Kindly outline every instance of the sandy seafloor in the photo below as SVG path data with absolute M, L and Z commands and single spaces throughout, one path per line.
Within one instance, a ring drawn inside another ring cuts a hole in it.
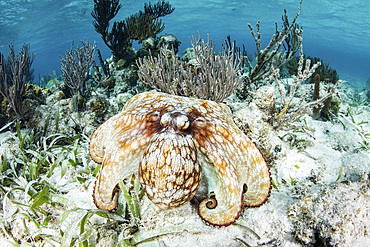
M 196 208 L 190 203 L 172 210 L 161 210 L 155 206 L 145 197 L 141 203 L 141 217 L 140 238 L 144 239 L 164 232 L 168 233 L 138 246 L 306 246 L 370 246 L 370 185 L 369 181 L 370 167 L 370 154 L 369 145 L 366 149 L 358 150 L 363 140 L 359 134 L 370 133 L 370 106 L 353 105 L 350 96 L 353 89 L 345 82 L 339 89 L 342 101 L 337 122 L 315 120 L 308 115 L 303 116 L 307 125 L 312 131 L 310 135 L 301 132 L 285 131 L 274 132 L 269 130 L 266 138 L 271 148 L 279 147 L 271 164 L 271 172 L 275 185 L 267 202 L 259 208 L 245 208 L 236 224 L 220 229 L 206 226 L 198 216 Z M 95 178 L 91 178 L 83 184 L 69 181 L 73 173 L 60 178 L 57 168 L 52 179 L 65 191 L 69 191 L 64 195 L 82 209 L 95 209 L 92 199 L 92 190 Z M 97 246 L 112 246 L 119 233 L 111 227 L 99 232 Z M 248 121 L 247 103 L 233 103 L 229 102 L 234 116 L 243 126 L 243 121 Z M 98 216 L 94 216 L 91 221 L 96 230 L 105 221 Z M 12 211 L 12 204 L 2 203 L 3 216 Z M 3 234 L 0 240 L 1 246 L 12 246 Z M 248 124 L 258 130 L 258 115 Z M 3 154 L 10 147 L 3 143 L 0 147 L 0 153 Z M 0 133 L 0 139 L 4 139 L 10 132 Z M 23 228 L 19 222 L 14 222 L 13 227 Z M 350 107 L 353 119 L 347 114 Z M 36 245 L 43 245 L 42 241 Z

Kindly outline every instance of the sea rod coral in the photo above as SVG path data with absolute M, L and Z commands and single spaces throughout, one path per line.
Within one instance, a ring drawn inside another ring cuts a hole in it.
M 29 45 L 24 44 L 17 55 L 15 54 L 13 45 L 9 44 L 10 51 L 9 60 L 10 61 L 9 68 L 7 68 L 6 63 L 4 59 L 3 54 L 0 54 L 0 92 L 3 97 L 8 101 L 15 114 L 17 118 L 21 119 L 25 119 L 25 113 L 23 107 L 23 102 L 26 85 L 31 74 L 31 70 L 30 69 L 34 59 L 34 55 L 30 53 L 30 49 Z M 12 85 L 10 88 L 8 84 Z
M 86 82 L 88 78 L 89 74 L 89 70 L 93 63 L 95 58 L 96 44 L 92 44 L 87 41 L 81 41 L 82 47 L 79 48 L 78 46 L 73 50 L 73 43 L 71 49 L 64 53 L 61 57 L 61 70 L 64 77 L 64 81 L 69 89 L 73 95 L 86 95 Z
M 164 30 L 164 25 L 159 18 L 170 14 L 175 10 L 169 3 L 162 0 L 154 4 L 149 3 L 144 5 L 144 10 L 131 15 L 123 20 L 114 22 L 110 31 L 109 27 L 110 21 L 115 17 L 122 6 L 118 0 L 94 0 L 94 8 L 90 15 L 94 18 L 93 25 L 95 29 L 101 36 L 104 42 L 112 52 L 116 61 L 125 57 L 128 51 L 132 46 L 133 39 L 140 43 L 145 39 L 149 37 L 154 37 Z

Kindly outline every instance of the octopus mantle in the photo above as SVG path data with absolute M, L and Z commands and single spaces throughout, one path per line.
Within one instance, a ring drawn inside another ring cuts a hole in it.
M 199 215 L 207 224 L 215 226 L 226 226 L 235 222 L 244 206 L 254 207 L 263 204 L 269 196 L 271 185 L 269 169 L 265 160 L 254 144 L 233 122 L 231 111 L 225 104 L 155 92 L 145 92 L 132 97 L 126 104 L 122 112 L 110 118 L 95 131 L 90 141 L 90 153 L 95 162 L 102 163 L 95 185 L 93 194 L 94 202 L 98 208 L 114 211 L 118 204 L 118 196 L 117 183 L 137 172 L 142 188 L 150 200 L 161 208 L 171 208 L 180 206 L 190 201 L 196 193 L 201 183 L 206 186 L 208 193 L 214 195 L 200 200 L 198 211 Z

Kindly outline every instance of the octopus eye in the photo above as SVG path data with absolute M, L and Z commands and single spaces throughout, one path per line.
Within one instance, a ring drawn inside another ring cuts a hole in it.
M 180 116 L 176 117 L 176 126 L 179 128 L 177 129 L 186 130 L 189 126 L 189 120 L 187 116 L 185 115 L 178 115 Z
M 168 125 L 171 121 L 172 118 L 171 117 L 170 113 L 166 112 L 168 113 L 163 114 L 160 120 L 160 124 L 164 127 Z
M 247 192 L 248 190 L 248 186 L 245 184 L 243 184 L 243 193 L 242 191 L 243 194 Z
M 207 123 L 204 117 L 199 117 L 195 119 L 194 122 L 198 127 L 204 128 L 207 124 Z
M 150 122 L 156 122 L 160 120 L 161 118 L 160 114 L 159 112 L 155 112 L 153 113 L 149 115 L 148 114 L 147 121 Z

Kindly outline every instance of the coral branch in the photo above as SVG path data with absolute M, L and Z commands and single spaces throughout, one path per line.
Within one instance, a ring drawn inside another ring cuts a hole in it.
M 336 89 L 342 82 L 342 80 L 338 80 L 331 90 L 325 96 L 321 98 L 305 104 L 303 104 L 306 97 L 311 90 L 312 90 L 313 86 L 309 87 L 299 101 L 298 105 L 293 109 L 289 109 L 289 108 L 294 97 L 297 89 L 300 84 L 304 81 L 310 78 L 314 73 L 316 69 L 322 63 L 318 62 L 311 67 L 311 62 L 308 58 L 304 65 L 304 59 L 302 43 L 302 38 L 299 33 L 300 54 L 298 73 L 296 76 L 293 76 L 293 83 L 291 87 L 290 92 L 288 99 L 285 98 L 286 94 L 284 88 L 280 83 L 279 74 L 279 69 L 274 69 L 272 66 L 272 73 L 270 77 L 276 82 L 282 99 L 284 104 L 283 108 L 277 116 L 273 120 L 272 125 L 274 129 L 279 129 L 283 127 L 288 127 L 300 118 L 307 110 L 309 108 L 321 105 L 326 99 L 330 98 L 334 94 Z
M 210 39 L 205 43 L 200 37 L 197 39 L 193 37 L 190 41 L 195 53 L 195 59 L 198 65 L 194 67 L 182 63 L 176 56 L 174 50 L 170 52 L 162 48 L 159 57 L 154 57 L 151 53 L 149 57 L 138 59 L 137 64 L 139 68 L 139 78 L 145 83 L 159 91 L 182 96 L 195 97 L 203 99 L 213 100 L 219 102 L 231 95 L 240 84 L 240 76 L 243 70 L 241 67 L 242 58 L 240 53 L 234 53 L 234 49 L 227 49 L 225 45 L 219 56 L 215 54 L 215 48 Z
M 112 48 L 111 44 L 108 41 L 109 26 L 109 22 L 115 17 L 121 7 L 122 7 L 120 3 L 119 5 L 119 0 L 94 0 L 94 10 L 91 12 L 91 16 L 94 18 L 93 25 L 96 31 L 101 35 L 104 42 L 111 50 Z
M 10 51 L 9 60 L 10 69 L 10 73 L 7 73 L 6 64 L 4 60 L 3 54 L 0 54 L 0 92 L 2 95 L 8 102 L 18 118 L 25 119 L 25 116 L 23 106 L 23 98 L 27 81 L 30 75 L 30 69 L 34 59 L 34 54 L 30 55 L 30 46 L 25 44 L 24 44 L 17 55 L 15 55 L 13 44 L 9 44 Z M 8 84 L 11 85 L 9 88 Z
M 164 29 L 164 24 L 158 18 L 172 13 L 174 10 L 168 2 L 160 1 L 153 5 L 150 3 L 144 5 L 144 10 L 131 15 L 123 20 L 114 22 L 111 31 L 109 31 L 109 23 L 115 16 L 121 7 L 118 0 L 94 0 L 94 9 L 90 14 L 94 18 L 93 25 L 95 29 L 101 36 L 104 42 L 110 50 L 111 50 L 116 61 L 122 58 L 127 54 L 127 50 L 132 47 L 133 40 L 137 40 L 139 44 L 145 39 L 149 37 L 154 37 Z
M 276 23 L 276 29 L 275 33 L 272 37 L 265 49 L 261 50 L 261 36 L 260 23 L 258 20 L 256 23 L 256 31 L 252 25 L 248 23 L 248 26 L 254 39 L 256 48 L 257 55 L 256 60 L 256 64 L 253 66 L 251 61 L 246 57 L 245 58 L 247 65 L 248 69 L 248 73 L 244 77 L 244 82 L 242 87 L 239 91 L 240 97 L 245 97 L 248 95 L 249 87 L 252 85 L 256 84 L 260 81 L 270 77 L 274 72 L 274 68 L 279 68 L 293 57 L 297 49 L 289 49 L 283 54 L 281 54 L 281 49 L 284 44 L 294 28 L 297 27 L 296 21 L 300 13 L 302 1 L 300 1 L 300 6 L 294 19 L 290 24 L 283 18 L 283 29 L 279 31 Z M 299 37 L 302 31 L 297 29 L 294 34 Z M 299 46 L 301 41 L 298 39 L 296 46 Z
M 76 49 L 73 49 L 73 43 L 71 49 L 61 56 L 61 70 L 65 80 L 64 79 L 65 83 L 72 92 L 73 95 L 85 95 L 86 91 L 86 87 L 85 84 L 88 78 L 89 74 L 88 72 L 94 61 L 96 48 L 96 44 L 91 44 L 87 41 L 88 42 L 81 41 L 83 46 L 80 49 L 77 45 Z
M 175 9 L 168 3 L 163 0 L 153 5 L 150 2 L 149 4 L 147 3 L 144 4 L 144 12 L 148 14 L 152 15 L 153 18 L 156 19 L 160 17 L 163 17 L 172 13 Z

